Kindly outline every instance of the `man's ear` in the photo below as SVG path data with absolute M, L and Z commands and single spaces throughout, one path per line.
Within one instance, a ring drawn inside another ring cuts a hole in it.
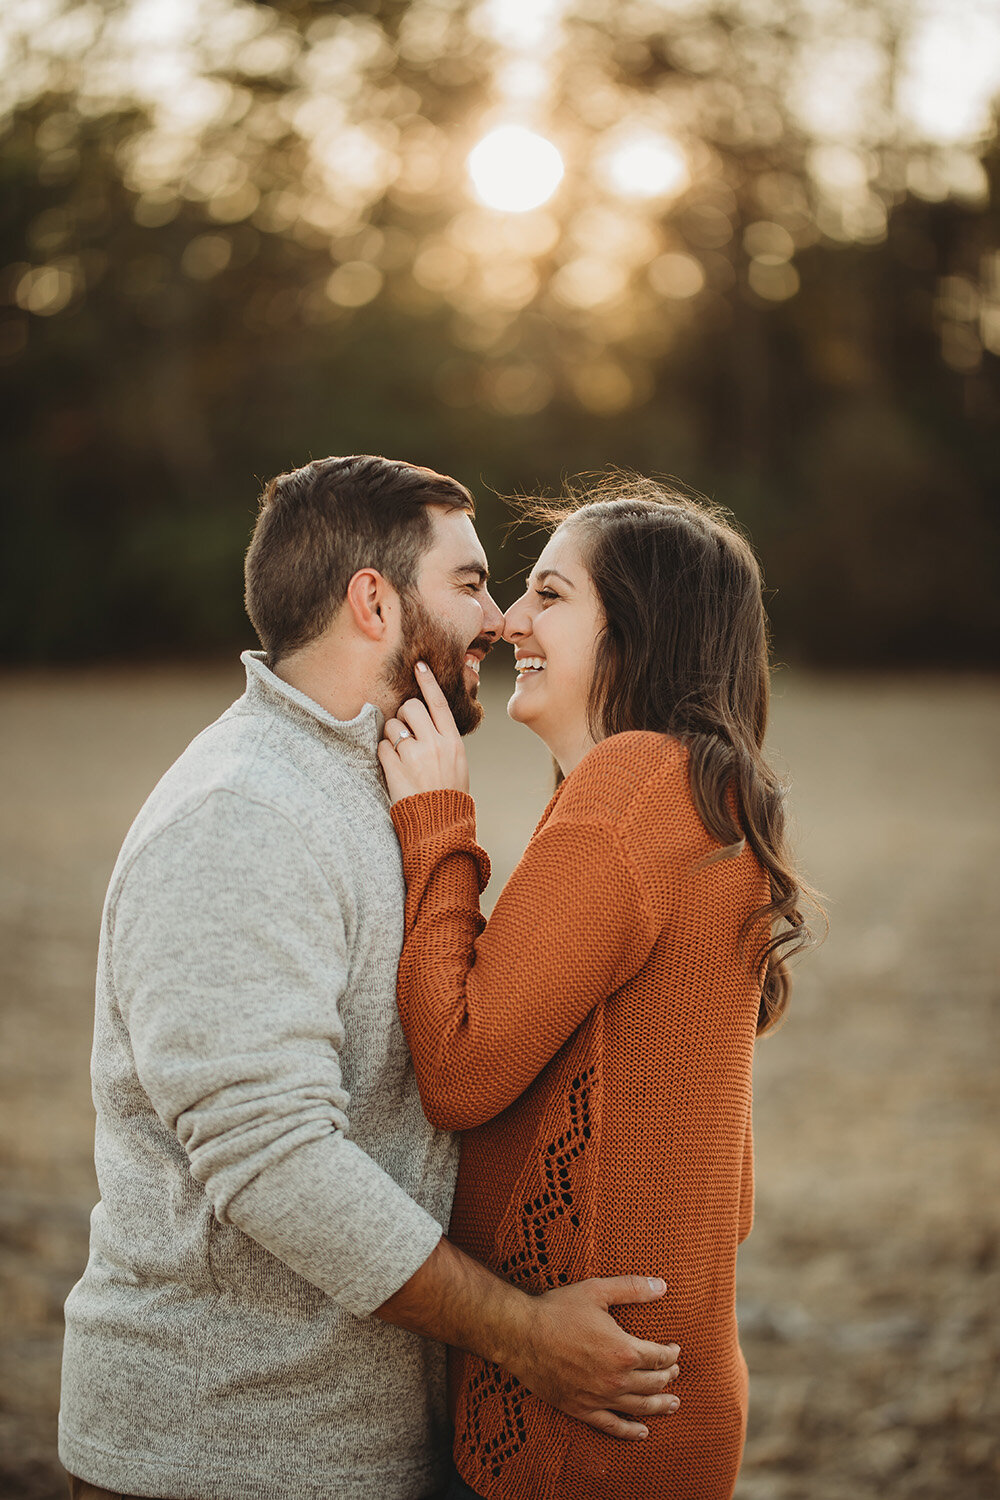
M 387 609 L 395 600 L 395 590 L 376 569 L 362 569 L 353 575 L 349 583 L 345 601 L 355 626 L 371 641 L 378 642 L 384 639 L 387 628 Z

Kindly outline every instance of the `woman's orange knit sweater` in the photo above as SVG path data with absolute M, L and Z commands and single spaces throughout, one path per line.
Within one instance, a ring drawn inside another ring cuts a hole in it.
M 659 1302 L 617 1309 L 619 1323 L 641 1338 L 681 1344 L 680 1411 L 649 1421 L 650 1437 L 640 1443 L 611 1438 L 548 1407 L 502 1369 L 461 1353 L 454 1457 L 465 1482 L 488 1500 L 727 1500 L 734 1486 L 744 1439 L 748 1384 L 733 1312 L 736 1252 L 752 1218 L 751 1066 L 760 992 L 753 961 L 738 945 L 740 926 L 768 897 L 766 877 L 750 851 L 704 863 L 718 848 L 697 817 L 688 787 L 688 754 L 676 739 L 632 731 L 601 741 L 559 787 L 486 925 L 478 908 L 490 865 L 475 840 L 475 806 L 465 794 L 437 791 L 404 799 L 393 807 L 407 881 L 406 936 L 399 974 L 399 1003 L 428 1120 L 465 1132 L 450 1234 L 456 1244 L 532 1294 L 586 1277 L 628 1274 L 663 1276 L 668 1290 Z

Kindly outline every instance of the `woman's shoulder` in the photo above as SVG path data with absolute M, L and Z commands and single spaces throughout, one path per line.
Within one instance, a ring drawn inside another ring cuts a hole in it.
M 670 735 L 646 731 L 631 731 L 608 737 L 592 749 L 567 780 L 552 815 L 568 821 L 606 828 L 629 860 L 653 882 L 669 871 L 691 871 L 719 846 L 704 826 L 693 798 L 690 781 L 690 750 L 682 741 Z
M 620 826 L 631 820 L 637 804 L 651 794 L 658 802 L 670 792 L 687 795 L 689 754 L 686 747 L 674 736 L 650 731 L 628 731 L 607 737 L 591 749 L 567 779 L 556 807 L 560 818 L 614 823 Z
M 689 753 L 686 746 L 677 738 L 669 734 L 645 730 L 634 730 L 611 735 L 597 743 L 584 758 L 568 780 L 578 778 L 580 785 L 602 781 L 610 777 L 639 782 L 658 775 L 668 777 L 686 775 Z

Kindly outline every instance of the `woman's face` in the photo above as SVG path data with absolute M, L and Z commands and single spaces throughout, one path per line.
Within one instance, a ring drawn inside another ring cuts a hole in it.
M 529 578 L 526 592 L 505 614 L 504 638 L 515 647 L 516 687 L 508 705 L 508 716 L 538 733 L 567 775 L 594 744 L 587 722 L 587 704 L 594 669 L 597 640 L 606 620 L 571 525 L 563 525 L 550 538 Z

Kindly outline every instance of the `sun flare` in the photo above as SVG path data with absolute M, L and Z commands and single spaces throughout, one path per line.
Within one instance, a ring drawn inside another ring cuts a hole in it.
M 468 161 L 469 172 L 478 197 L 487 207 L 510 212 L 525 212 L 537 208 L 552 197 L 564 174 L 564 165 L 558 149 L 545 138 L 521 126 L 508 125 L 497 128 L 484 137 L 471 152 Z

